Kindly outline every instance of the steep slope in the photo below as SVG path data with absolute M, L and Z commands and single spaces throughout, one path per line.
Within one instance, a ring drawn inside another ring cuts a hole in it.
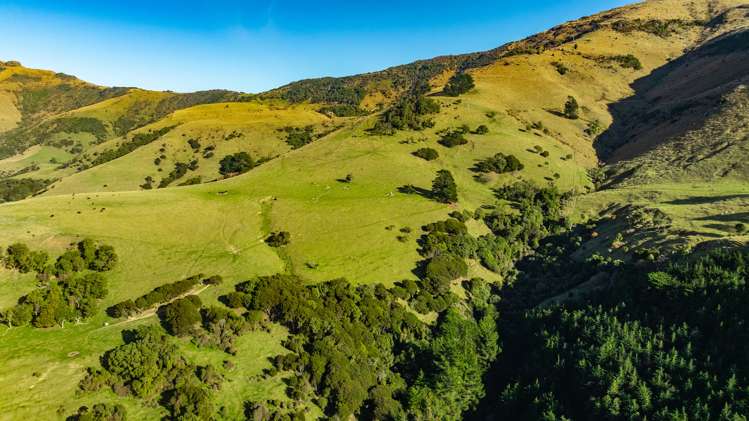
M 608 160 L 615 163 L 612 179 L 613 184 L 642 184 L 654 181 L 710 181 L 726 178 L 746 180 L 749 173 L 744 158 L 748 147 L 749 97 L 747 86 L 749 79 L 749 29 L 740 29 L 711 40 L 635 84 L 636 95 L 612 106 L 617 122 L 596 144 Z

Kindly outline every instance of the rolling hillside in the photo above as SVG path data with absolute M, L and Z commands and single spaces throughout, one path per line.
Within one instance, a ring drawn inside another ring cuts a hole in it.
M 66 75 L 25 68 L 11 61 L 0 64 L 0 180 L 45 180 L 23 196 L 36 196 L 0 205 L 0 241 L 4 247 L 16 241 L 58 255 L 73 243 L 87 237 L 114 246 L 120 262 L 107 277 L 109 291 L 100 308 L 143 295 L 155 287 L 197 274 L 221 275 L 225 282 L 200 291 L 202 302 L 215 305 L 241 281 L 278 273 L 297 276 L 309 285 L 342 277 L 357 286 L 419 279 L 420 228 L 458 211 L 473 215 L 512 208 L 500 195 L 502 188 L 520 181 L 570 194 L 565 221 L 595 225 L 573 256 L 581 262 L 593 255 L 630 262 L 651 248 L 663 255 L 717 241 L 747 241 L 746 232 L 734 228 L 749 217 L 742 210 L 749 202 L 748 169 L 742 157 L 747 153 L 749 9 L 742 0 L 653 0 L 574 21 L 492 51 L 426 60 L 366 75 L 301 81 L 258 95 L 219 91 L 185 94 L 93 86 Z M 106 350 L 120 344 L 123 329 L 156 323 L 156 317 L 115 320 L 100 311 L 90 319 L 53 328 L 0 327 L 3 346 L 0 355 L 0 420 L 33 417 L 52 419 L 99 401 L 125 404 L 132 419 L 153 419 L 167 415 L 163 408 L 113 393 L 75 394 L 80 380 Z M 289 332 L 280 325 L 243 335 L 231 357 L 180 338 L 179 348 L 196 361 L 224 367 L 225 387 L 216 392 L 217 405 L 227 408 L 222 420 L 244 417 L 246 399 L 287 399 L 284 373 L 263 374 L 271 365 L 267 358 L 287 352 L 282 345 Z M 422 129 L 378 133 L 377 124 L 423 84 L 427 86 L 418 100 L 432 100 L 440 106 Z M 34 275 L 0 268 L 0 310 L 39 287 Z M 437 171 L 449 169 L 457 184 L 458 203 L 439 203 L 428 192 Z M 241 175 L 220 173 L 222 158 L 244 151 L 261 163 Z M 524 169 L 499 173 L 477 171 L 477 165 L 499 153 L 516 157 Z M 501 284 L 512 280 L 507 274 L 488 269 L 476 259 L 467 259 L 467 278 L 478 277 Z M 444 95 L 447 82 L 456 72 L 470 75 L 476 86 L 458 96 Z M 274 232 L 288 232 L 292 239 L 285 247 L 273 248 L 265 240 Z M 491 232 L 478 216 L 465 223 L 470 234 L 477 237 Z M 420 148 L 433 148 L 439 156 L 429 161 L 413 155 Z M 564 109 L 571 96 L 580 106 L 574 119 Z M 446 146 L 445 138 L 459 132 L 465 144 Z M 321 401 L 305 402 L 307 411 L 321 416 Z M 293 144 L 294 133 L 309 133 L 302 144 Z

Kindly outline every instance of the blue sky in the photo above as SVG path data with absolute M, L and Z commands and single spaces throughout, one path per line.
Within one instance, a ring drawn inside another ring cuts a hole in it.
M 623 0 L 429 1 L 358 0 L 340 1 L 244 0 L 181 1 L 109 0 L 4 0 L 0 5 L 0 60 L 20 60 L 25 66 L 50 69 L 75 75 L 87 81 L 109 86 L 134 86 L 159 90 L 189 91 L 218 88 L 258 93 L 303 78 L 363 73 L 434 56 L 485 50 L 546 29 L 562 22 L 625 4 Z

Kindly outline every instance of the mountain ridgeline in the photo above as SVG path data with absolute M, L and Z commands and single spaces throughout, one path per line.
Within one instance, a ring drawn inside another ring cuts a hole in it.
M 749 205 L 749 2 L 740 0 L 651 0 L 579 19 L 492 50 L 424 60 L 363 75 L 302 80 L 258 95 L 219 90 L 183 94 L 93 85 L 68 75 L 0 61 L 0 202 L 0 288 L 0 365 L 0 418 L 92 420 L 158 419 L 271 421 L 312 419 L 439 420 L 745 420 L 749 407 L 746 348 Z

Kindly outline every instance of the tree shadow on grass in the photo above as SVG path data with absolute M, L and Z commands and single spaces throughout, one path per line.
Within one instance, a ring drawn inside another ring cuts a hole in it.
M 749 212 L 740 212 L 738 213 L 727 214 L 721 215 L 711 215 L 698 218 L 696 220 L 705 221 L 728 222 L 737 222 L 735 221 L 744 222 L 749 222 Z
M 426 189 L 409 184 L 402 186 L 397 189 L 399 193 L 405 194 L 416 195 L 421 196 L 434 201 L 435 197 L 431 190 Z
M 677 205 L 698 205 L 709 204 L 724 201 L 739 199 L 749 199 L 749 194 L 732 194 L 734 195 L 714 196 L 697 196 L 679 199 L 677 199 L 667 202 L 668 204 Z

